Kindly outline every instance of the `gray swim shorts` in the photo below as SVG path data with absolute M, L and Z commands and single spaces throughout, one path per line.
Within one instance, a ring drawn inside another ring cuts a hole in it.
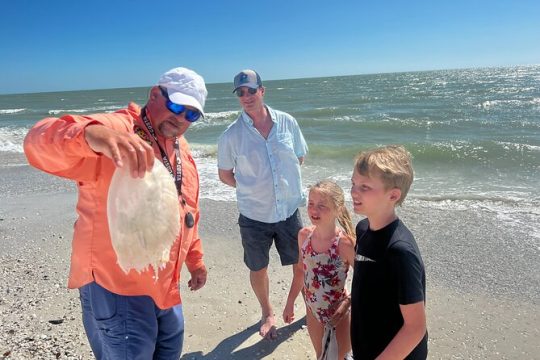
M 251 271 L 258 271 L 268 266 L 269 262 L 269 253 L 272 243 L 275 241 L 276 248 L 279 254 L 282 265 L 292 265 L 298 262 L 299 253 L 297 236 L 299 231 L 302 227 L 302 221 L 298 209 L 290 217 L 283 221 L 275 223 L 265 223 L 250 219 L 240 214 L 238 222 L 244 250 L 244 262 Z

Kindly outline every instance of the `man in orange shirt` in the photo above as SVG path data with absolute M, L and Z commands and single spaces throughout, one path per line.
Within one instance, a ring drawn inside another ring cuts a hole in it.
M 79 288 L 84 326 L 92 349 L 97 359 L 179 359 L 183 344 L 184 320 L 178 286 L 181 268 L 184 262 L 191 274 L 188 284 L 191 290 L 197 290 L 205 285 L 207 273 L 203 260 L 202 247 L 198 232 L 199 212 L 199 182 L 198 173 L 187 143 L 183 135 L 192 123 L 204 115 L 203 110 L 207 92 L 203 78 L 191 70 L 184 68 L 175 68 L 162 75 L 157 85 L 150 89 L 148 101 L 142 109 L 134 103 L 114 113 L 89 115 L 66 115 L 59 118 L 46 118 L 37 123 L 29 132 L 24 141 L 24 150 L 30 164 L 48 173 L 77 181 L 79 193 L 77 207 L 78 218 L 75 224 L 68 288 Z M 152 271 L 137 272 L 132 270 L 126 274 L 118 265 L 109 232 L 107 216 L 107 199 L 110 182 L 116 167 L 129 167 L 132 177 L 144 177 L 145 172 L 151 170 L 156 158 L 163 162 L 175 181 L 179 201 L 181 229 L 171 249 L 169 262 L 157 271 L 157 280 Z

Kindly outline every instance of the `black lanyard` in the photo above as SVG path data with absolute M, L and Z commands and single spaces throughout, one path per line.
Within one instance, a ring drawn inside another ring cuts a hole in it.
M 173 169 L 169 159 L 166 153 L 159 143 L 156 135 L 152 125 L 146 115 L 146 111 L 143 111 L 142 115 L 142 119 L 148 131 L 153 138 L 159 149 L 162 157 L 163 163 L 173 178 L 174 179 L 178 195 L 182 196 L 182 190 L 181 192 L 182 184 L 182 166 L 180 153 L 179 146 L 179 141 L 177 136 L 175 139 L 174 147 L 176 158 L 176 175 L 173 171 Z M 184 202 L 183 196 L 182 198 L 182 202 Z
M 176 160 L 176 175 L 174 172 L 171 164 L 166 152 L 164 150 L 159 143 L 153 127 L 146 115 L 146 109 L 143 109 L 141 115 L 145 126 L 157 145 L 160 151 L 164 165 L 174 179 L 178 195 L 180 196 L 181 200 L 183 206 L 187 204 L 182 194 L 182 165 L 178 137 L 175 138 L 174 148 L 175 152 Z M 195 223 L 192 213 L 188 211 L 185 215 L 185 224 L 188 228 L 192 228 Z

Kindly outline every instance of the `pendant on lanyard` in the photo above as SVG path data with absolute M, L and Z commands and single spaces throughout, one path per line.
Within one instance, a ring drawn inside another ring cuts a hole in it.
M 162 162 L 174 179 L 178 195 L 181 199 L 182 206 L 185 208 L 186 202 L 182 194 L 182 165 L 178 138 L 176 137 L 175 141 L 174 146 L 176 161 L 176 175 L 174 172 L 170 161 L 166 153 L 159 143 L 156 136 L 155 132 L 151 123 L 148 119 L 146 115 L 146 109 L 143 109 L 142 114 L 141 112 L 143 122 L 145 126 L 157 145 L 160 151 L 162 158 Z M 187 228 L 192 228 L 195 223 L 192 213 L 189 210 L 185 215 L 184 221 Z

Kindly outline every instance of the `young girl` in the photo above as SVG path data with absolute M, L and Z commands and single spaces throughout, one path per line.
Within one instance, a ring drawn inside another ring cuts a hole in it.
M 344 359 L 345 355 L 351 350 L 350 331 L 350 316 L 349 311 L 350 299 L 344 287 L 349 267 L 354 264 L 354 231 L 349 212 L 345 207 L 343 190 L 334 182 L 325 179 L 310 187 L 307 212 L 313 226 L 303 228 L 299 231 L 298 240 L 300 255 L 298 263 L 294 268 L 294 275 L 287 301 L 283 314 L 283 318 L 286 323 L 294 322 L 294 303 L 299 293 L 303 288 L 306 307 L 306 315 L 308 331 L 319 360 L 324 350 L 322 342 L 326 324 L 334 327 L 338 348 L 338 359 Z M 340 226 L 336 226 L 336 219 Z

